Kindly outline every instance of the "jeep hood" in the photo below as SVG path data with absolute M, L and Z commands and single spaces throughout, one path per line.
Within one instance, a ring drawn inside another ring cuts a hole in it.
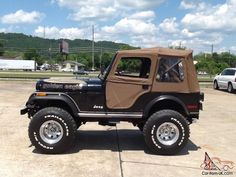
M 82 91 L 97 90 L 101 89 L 102 83 L 102 81 L 98 78 L 78 78 L 80 79 L 72 78 L 49 78 L 51 79 L 39 80 L 36 84 L 36 90 L 39 91 L 59 92 L 65 92 Z

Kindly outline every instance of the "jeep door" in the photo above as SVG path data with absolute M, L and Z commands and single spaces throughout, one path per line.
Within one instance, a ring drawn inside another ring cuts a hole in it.
M 108 109 L 127 109 L 133 106 L 136 100 L 142 95 L 146 93 L 150 92 L 152 84 L 153 73 L 155 64 L 156 61 L 153 60 L 154 56 L 146 54 L 118 54 L 117 57 L 107 78 L 106 85 L 106 105 Z

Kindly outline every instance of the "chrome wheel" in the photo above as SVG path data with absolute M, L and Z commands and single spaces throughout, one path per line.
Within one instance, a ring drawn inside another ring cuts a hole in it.
M 164 145 L 169 145 L 169 146 L 174 144 L 178 139 L 180 134 L 179 131 L 178 127 L 173 123 L 169 122 L 164 122 L 166 123 L 162 123 L 158 128 L 156 134 L 158 141 Z
M 40 136 L 43 141 L 49 144 L 54 144 L 58 142 L 62 139 L 63 135 L 63 129 L 59 122 L 52 120 L 50 120 L 45 122 L 41 125 L 40 130 Z

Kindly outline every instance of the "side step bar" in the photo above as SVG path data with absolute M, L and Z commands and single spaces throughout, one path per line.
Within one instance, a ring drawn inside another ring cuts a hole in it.
M 129 114 L 131 113 L 94 113 L 88 112 L 86 113 L 78 113 L 79 117 L 88 118 L 142 118 L 143 116 L 143 114 L 141 113 Z

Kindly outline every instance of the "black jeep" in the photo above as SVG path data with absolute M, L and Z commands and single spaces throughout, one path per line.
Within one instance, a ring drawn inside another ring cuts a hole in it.
M 145 49 L 122 51 L 117 52 L 107 69 L 96 78 L 91 78 L 51 79 L 38 81 L 36 85 L 36 90 L 30 97 L 26 104 L 25 108 L 21 110 L 21 114 L 28 113 L 28 117 L 32 119 L 29 126 L 29 137 L 33 145 L 39 150 L 44 153 L 60 153 L 69 148 L 75 138 L 75 134 L 80 125 L 89 122 L 97 122 L 101 125 L 114 125 L 121 121 L 129 122 L 138 127 L 143 133 L 147 145 L 154 153 L 161 154 L 174 154 L 180 151 L 184 147 L 188 140 L 189 136 L 189 126 L 194 120 L 199 118 L 199 110 L 202 109 L 202 103 L 204 96 L 200 91 L 194 64 L 192 58 L 192 51 L 185 51 L 162 48 Z

